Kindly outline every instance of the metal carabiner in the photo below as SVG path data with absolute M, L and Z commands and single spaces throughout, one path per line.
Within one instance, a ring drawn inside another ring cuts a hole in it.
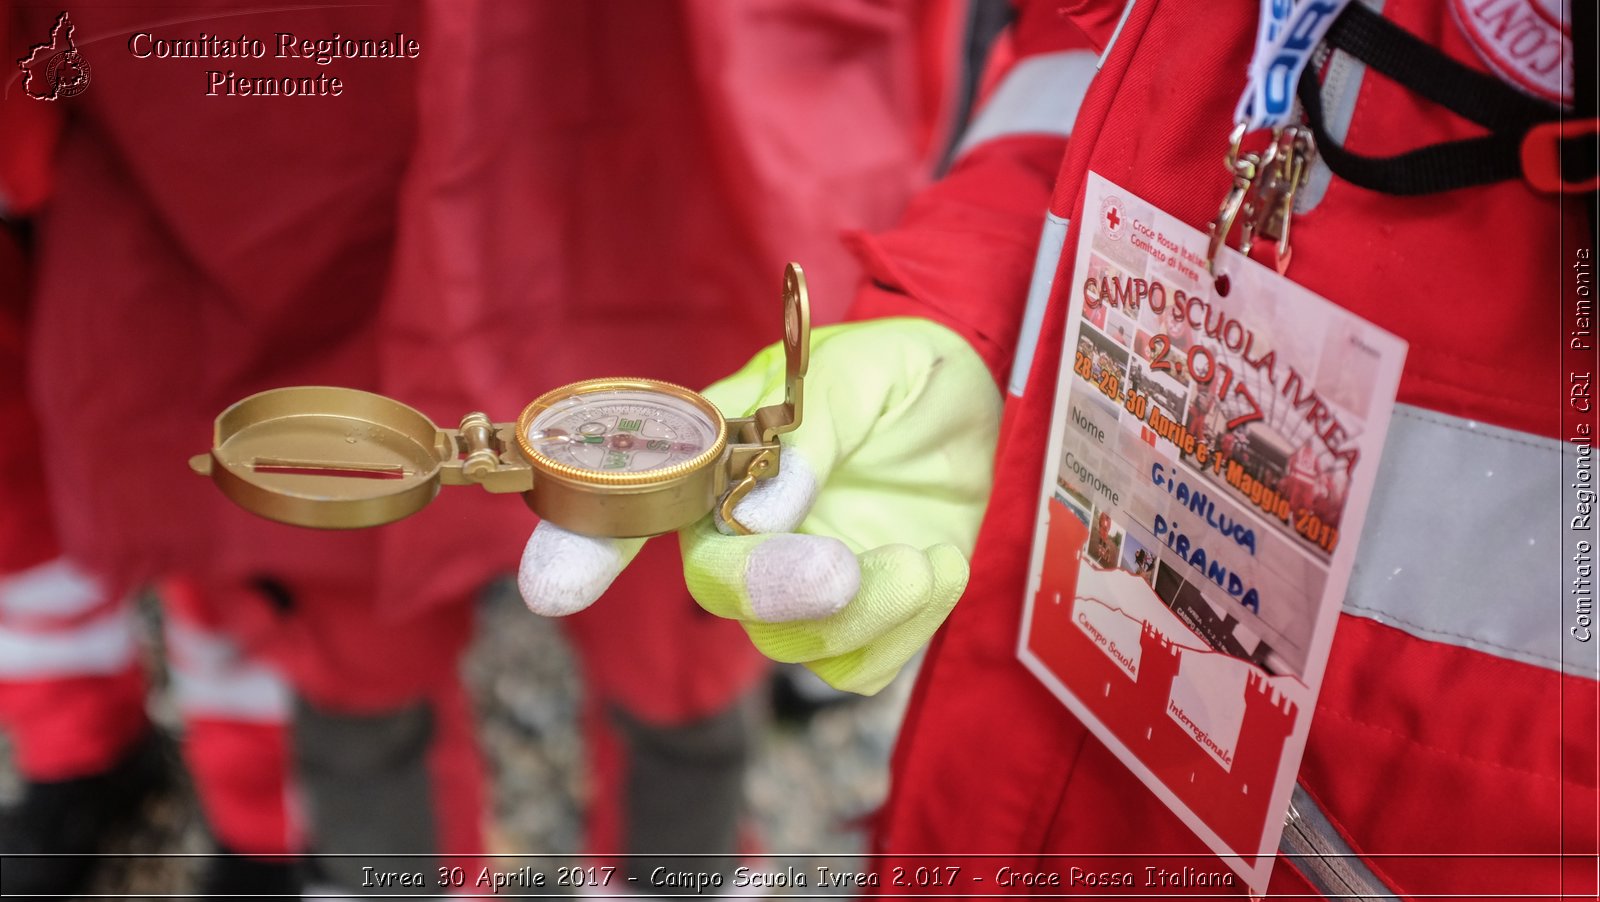
M 1207 272 L 1215 275 L 1215 262 L 1245 203 L 1259 170 L 1260 157 L 1253 153 L 1240 154 L 1240 146 L 1248 124 L 1241 122 L 1236 124 L 1230 135 L 1230 145 L 1225 157 L 1225 166 L 1233 177 L 1232 187 L 1220 205 L 1216 219 L 1210 225 L 1210 238 L 1207 257 Z

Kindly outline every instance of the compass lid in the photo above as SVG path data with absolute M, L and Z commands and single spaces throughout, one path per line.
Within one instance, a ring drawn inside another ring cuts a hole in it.
M 786 365 L 785 398 L 783 404 L 774 404 L 758 409 L 754 415 L 761 431 L 762 442 L 773 442 L 779 434 L 791 431 L 799 426 L 803 418 L 803 383 L 809 364 L 810 336 L 810 320 L 809 301 L 803 269 L 796 263 L 791 262 L 786 266 L 783 289 L 783 343 Z
M 210 477 L 227 497 L 255 514 L 292 525 L 336 529 L 369 527 L 398 520 L 423 508 L 439 492 L 441 467 L 456 454 L 454 441 L 419 411 L 384 396 L 353 389 L 302 385 L 266 391 L 239 401 L 216 417 L 212 450 L 189 460 L 192 470 Z

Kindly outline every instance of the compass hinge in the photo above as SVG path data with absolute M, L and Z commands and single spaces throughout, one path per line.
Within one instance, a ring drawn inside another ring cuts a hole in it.
M 736 482 L 744 477 L 755 459 L 766 451 L 778 452 L 780 445 L 776 438 L 764 441 L 764 434 L 768 427 L 758 410 L 754 416 L 728 419 L 729 445 L 728 472 L 732 481 Z M 760 478 L 768 478 L 777 473 L 778 455 L 773 453 L 771 466 Z
M 449 485 L 478 484 L 491 493 L 527 492 L 532 488 L 532 471 L 516 449 L 514 438 L 516 425 L 512 423 L 494 423 L 483 412 L 473 412 L 464 416 L 458 429 L 443 431 L 450 447 L 443 449 L 446 460 L 442 469 L 442 481 Z

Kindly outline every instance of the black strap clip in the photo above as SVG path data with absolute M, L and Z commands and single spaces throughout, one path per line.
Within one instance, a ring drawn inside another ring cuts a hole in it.
M 1438 143 L 1388 157 L 1373 157 L 1352 152 L 1334 140 L 1326 130 L 1321 85 L 1317 73 L 1308 66 L 1298 84 L 1298 95 L 1321 156 L 1335 175 L 1358 186 L 1393 195 L 1422 195 L 1520 178 L 1536 190 L 1547 192 L 1585 192 L 1600 189 L 1600 169 L 1596 165 L 1600 119 L 1567 119 L 1561 109 L 1519 93 L 1496 78 L 1462 64 L 1358 3 L 1349 5 L 1324 38 L 1328 46 L 1347 53 L 1414 92 L 1489 130 L 1487 135 Z

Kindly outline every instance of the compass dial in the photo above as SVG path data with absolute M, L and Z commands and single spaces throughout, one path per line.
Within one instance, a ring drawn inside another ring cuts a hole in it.
M 557 400 L 526 422 L 524 434 L 527 449 L 551 461 L 581 471 L 610 474 L 646 473 L 688 463 L 715 445 L 722 431 L 707 413 L 684 398 L 643 388 L 588 391 Z

